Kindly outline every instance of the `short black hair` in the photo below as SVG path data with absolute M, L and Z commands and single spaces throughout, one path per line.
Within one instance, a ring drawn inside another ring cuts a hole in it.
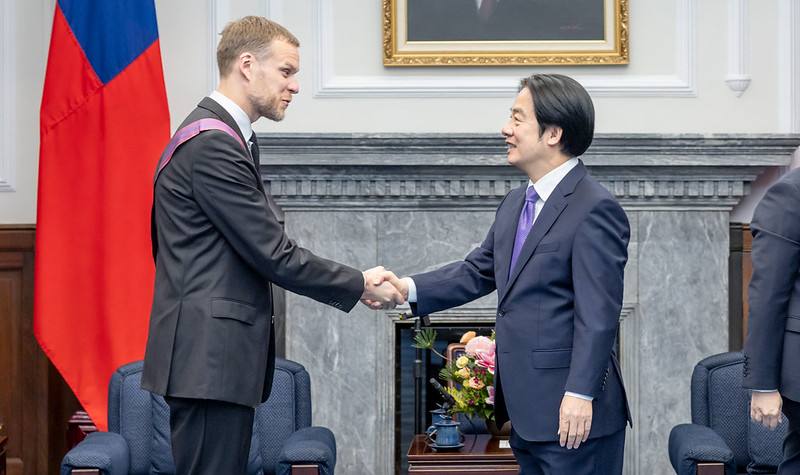
M 590 96 L 580 83 L 567 76 L 558 74 L 534 74 L 520 81 L 519 91 L 526 87 L 530 92 L 533 98 L 534 112 L 540 128 L 540 137 L 544 132 L 545 128 L 549 126 L 556 126 L 562 129 L 561 145 L 564 152 L 573 157 L 582 155 L 588 148 L 592 142 L 594 130 L 594 107 Z

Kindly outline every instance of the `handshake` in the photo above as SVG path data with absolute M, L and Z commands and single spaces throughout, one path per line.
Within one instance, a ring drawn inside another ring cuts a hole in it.
M 393 309 L 397 305 L 403 304 L 408 300 L 409 287 L 407 281 L 399 279 L 393 272 L 386 270 L 382 265 L 363 272 L 365 283 L 364 291 L 361 298 L 362 303 L 374 310 L 385 309 Z

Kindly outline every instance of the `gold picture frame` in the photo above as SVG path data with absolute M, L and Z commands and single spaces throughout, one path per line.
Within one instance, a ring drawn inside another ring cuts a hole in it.
M 540 5 L 548 3 L 538 0 L 491 0 L 496 9 L 505 2 L 507 13 L 498 20 L 493 27 L 478 28 L 473 21 L 485 21 L 479 14 L 483 0 L 383 0 L 383 64 L 390 67 L 465 66 L 504 66 L 623 65 L 629 63 L 628 0 L 583 0 L 551 2 L 551 12 L 541 9 Z M 575 21 L 570 16 L 571 7 L 584 16 Z M 520 5 L 531 8 L 530 14 L 520 9 Z M 443 9 L 458 5 L 458 12 Z M 473 8 L 473 12 L 461 11 L 462 8 Z M 526 20 L 536 18 L 537 22 Z

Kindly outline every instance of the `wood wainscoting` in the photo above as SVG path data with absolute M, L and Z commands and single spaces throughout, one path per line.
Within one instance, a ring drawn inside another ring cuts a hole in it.
M 748 303 L 748 288 L 752 272 L 751 252 L 752 248 L 752 237 L 749 224 L 744 223 L 731 223 L 730 228 L 729 281 L 729 347 L 731 351 L 741 350 L 747 333 Z
M 33 475 L 58 473 L 61 459 L 67 450 L 66 425 L 69 418 L 81 406 L 60 375 L 41 350 L 33 335 L 33 281 L 35 229 L 34 225 L 0 225 L 0 418 L 8 436 L 7 455 L 8 475 L 18 474 Z

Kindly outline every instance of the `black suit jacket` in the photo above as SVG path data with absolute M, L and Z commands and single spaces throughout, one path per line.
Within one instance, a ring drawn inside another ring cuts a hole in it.
M 275 215 L 270 209 L 258 166 L 240 143 L 224 132 L 213 130 L 204 132 L 180 146 L 156 182 L 152 217 L 156 271 L 154 295 L 141 387 L 158 394 L 179 397 L 219 400 L 252 406 L 266 400 L 270 393 L 274 363 L 271 283 L 348 312 L 362 296 L 364 283 L 361 271 L 316 256 L 288 239 Z M 218 118 L 240 133 L 234 119 L 215 101 L 205 97 L 180 127 L 202 118 Z
M 784 396 L 795 401 L 800 401 L 800 169 L 788 173 L 769 189 L 755 210 L 751 224 L 752 236 L 752 261 L 753 271 L 748 293 L 749 305 L 748 336 L 744 346 L 745 360 L 744 387 L 752 389 L 779 389 Z
M 630 227 L 625 213 L 613 196 L 588 174 L 583 164 L 579 163 L 562 180 L 545 203 L 522 248 L 515 269 L 509 269 L 519 216 L 524 202 L 526 185 L 511 191 L 499 206 L 495 220 L 484 242 L 464 259 L 434 271 L 412 276 L 417 289 L 416 313 L 425 314 L 460 305 L 497 290 L 498 300 L 496 331 L 495 413 L 499 423 L 511 418 L 514 429 L 523 439 L 531 441 L 557 441 L 559 408 L 565 391 L 593 396 L 592 438 L 608 435 L 624 428 L 630 417 L 620 371 L 613 350 L 623 298 L 623 283 Z

